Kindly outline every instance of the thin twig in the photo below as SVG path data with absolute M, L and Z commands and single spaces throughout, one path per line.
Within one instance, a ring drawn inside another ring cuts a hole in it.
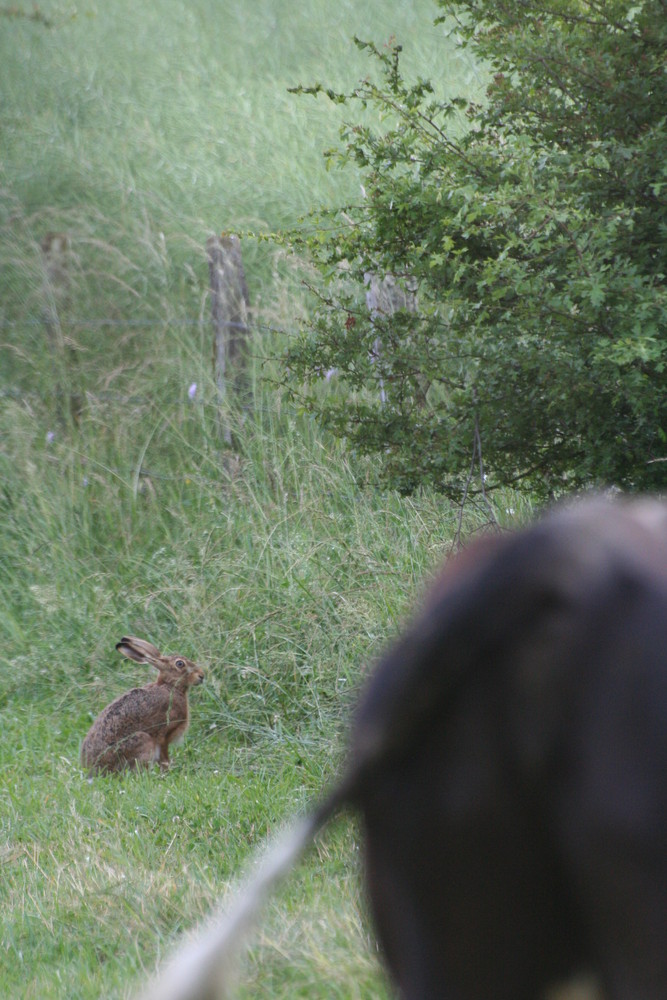
M 495 528 L 499 527 L 498 521 L 493 508 L 486 494 L 485 483 L 485 478 L 480 431 L 479 426 L 478 414 L 475 412 L 475 421 L 474 436 L 477 453 L 479 459 L 480 489 L 481 495 L 491 523 Z
M 454 536 L 450 550 L 450 556 L 455 546 L 458 551 L 462 546 L 461 536 L 462 530 L 462 522 L 469 489 L 474 473 L 476 461 L 477 444 L 477 440 L 474 436 L 470 470 L 465 485 L 464 491 L 459 510 L 457 528 L 457 530 Z

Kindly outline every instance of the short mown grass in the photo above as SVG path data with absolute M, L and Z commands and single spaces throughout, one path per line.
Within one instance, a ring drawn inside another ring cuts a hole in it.
M 226 446 L 219 433 L 220 407 L 211 371 L 205 239 L 220 229 L 273 229 L 322 204 L 340 204 L 358 195 L 353 175 L 326 173 L 321 151 L 335 142 L 340 118 L 327 103 L 289 96 L 287 86 L 319 80 L 343 86 L 369 70 L 350 37 L 400 38 L 411 71 L 433 77 L 443 92 L 478 88 L 476 70 L 456 55 L 428 0 L 289 4 L 281 1 L 119 3 L 40 4 L 54 28 L 21 17 L 0 20 L 0 593 L 0 989 L 6 998 L 128 998 L 179 938 L 235 888 L 263 842 L 334 780 L 345 751 L 347 720 L 367 667 L 397 628 L 459 530 L 459 512 L 427 492 L 409 499 L 376 490 L 374 472 L 281 398 L 271 361 L 308 305 L 294 269 L 266 245 L 243 244 L 256 326 L 251 365 L 252 405 L 223 410 L 235 447 Z M 380 997 L 388 995 L 359 886 L 359 843 L 354 817 L 334 824 L 267 908 L 238 977 L 240 997 Z M 79 766 L 79 745 L 94 717 L 112 697 L 148 679 L 151 671 L 121 658 L 113 648 L 122 634 L 134 634 L 199 661 L 208 678 L 191 696 L 192 725 L 168 772 L 89 780 Z M 69 241 L 66 283 L 49 289 L 39 247 L 47 232 L 63 232 Z M 496 500 L 498 516 L 511 520 L 519 499 Z M 486 515 L 468 512 L 463 531 L 476 530 Z

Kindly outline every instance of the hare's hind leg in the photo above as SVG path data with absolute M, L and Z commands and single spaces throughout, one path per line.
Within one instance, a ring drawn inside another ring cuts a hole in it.
M 160 748 L 155 739 L 145 732 L 140 731 L 124 739 L 116 745 L 114 749 L 118 763 L 118 769 L 127 768 L 133 769 L 143 767 L 147 768 L 160 760 Z
M 146 732 L 136 732 L 113 743 L 91 746 L 84 741 L 81 754 L 83 766 L 92 774 L 109 774 L 139 767 L 148 767 L 159 761 L 161 757 L 159 744 Z

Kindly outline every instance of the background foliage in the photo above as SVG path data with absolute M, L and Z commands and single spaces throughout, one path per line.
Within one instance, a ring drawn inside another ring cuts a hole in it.
M 211 365 L 212 337 L 205 241 L 216 230 L 291 226 L 312 203 L 339 205 L 356 195 L 359 177 L 325 170 L 320 150 L 334 142 L 342 118 L 325 103 L 299 103 L 286 89 L 322 70 L 339 85 L 364 71 L 365 61 L 350 41 L 352 34 L 401 35 L 409 63 L 439 75 L 446 29 L 433 29 L 431 0 L 403 4 L 272 0 L 157 0 L 40 4 L 42 17 L 0 18 L 0 821 L 0 995 L 7 1000 L 128 998 L 182 935 L 233 889 L 264 838 L 314 798 L 336 772 L 344 749 L 348 713 L 366 665 L 398 627 L 424 577 L 452 545 L 460 513 L 429 492 L 410 500 L 361 488 L 374 475 L 372 463 L 352 465 L 343 447 L 277 394 L 271 361 L 308 307 L 299 272 L 270 244 L 243 244 L 255 329 L 251 363 L 252 407 L 229 405 L 223 419 L 233 428 L 236 450 L 224 448 Z M 375 998 L 387 995 L 360 894 L 356 825 L 345 819 L 331 830 L 268 909 L 241 975 L 241 996 Z M 192 728 L 169 773 L 87 781 L 79 766 L 79 746 L 93 718 L 112 697 L 147 680 L 147 670 L 119 657 L 113 646 L 128 631 L 197 660 L 206 671 L 206 684 L 192 696 Z M 52 232 L 67 238 L 67 281 L 48 282 L 41 243 Z M 464 88 L 476 82 L 471 62 L 454 55 L 446 70 Z M 462 528 L 472 530 L 487 516 L 469 512 Z
M 400 44 L 387 50 L 359 41 L 383 73 L 381 83 L 365 80 L 350 92 L 318 84 L 305 92 L 325 95 L 348 116 L 333 161 L 361 170 L 365 198 L 332 215 L 326 235 L 292 234 L 293 246 L 309 252 L 321 276 L 319 314 L 288 354 L 290 369 L 306 385 L 305 404 L 361 451 L 381 456 L 387 481 L 407 492 L 426 482 L 454 498 L 498 484 L 520 483 L 542 497 L 593 482 L 635 489 L 662 489 L 667 472 L 667 309 L 665 295 L 667 216 L 667 78 L 664 71 L 667 19 L 662 1 L 530 0 L 508 3 L 479 0 L 454 4 L 440 0 L 458 42 L 489 68 L 491 82 L 481 103 L 455 94 L 442 97 L 428 78 L 410 82 L 399 62 Z M 417 288 L 418 311 L 369 318 L 363 297 L 368 273 L 393 276 Z M 335 370 L 342 391 L 323 394 L 318 380 Z

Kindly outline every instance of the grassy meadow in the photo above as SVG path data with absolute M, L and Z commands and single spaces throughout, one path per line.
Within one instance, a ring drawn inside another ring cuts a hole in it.
M 359 197 L 354 172 L 326 172 L 322 151 L 336 142 L 340 117 L 325 101 L 291 96 L 286 88 L 319 80 L 342 87 L 370 70 L 350 38 L 400 39 L 409 71 L 431 77 L 443 93 L 478 92 L 480 74 L 455 51 L 429 0 L 287 4 L 286 0 L 156 0 L 154 4 L 41 3 L 51 26 L 24 17 L 0 17 L 0 903 L 0 995 L 6 998 L 126 998 L 217 899 L 231 893 L 261 843 L 334 778 L 344 753 L 346 721 L 365 668 L 400 625 L 423 580 L 448 550 L 459 527 L 459 512 L 428 492 L 408 499 L 374 489 L 372 465 L 363 466 L 282 399 L 271 377 L 280 348 L 308 307 L 297 268 L 268 243 L 243 243 L 255 328 L 251 367 L 252 405 L 223 414 L 235 433 L 233 450 L 221 442 L 211 360 L 206 238 L 222 230 L 271 230 L 294 223 L 310 209 Z M 239 978 L 239 997 L 377 998 L 389 995 L 363 907 L 355 820 L 342 818 L 321 840 L 269 906 L 248 950 Z M 79 745 L 93 718 L 114 696 L 148 679 L 150 670 L 120 657 L 113 646 L 126 633 L 195 659 L 207 672 L 206 684 L 191 695 L 191 727 L 184 746 L 173 750 L 171 771 L 87 780 L 78 763 Z M 66 237 L 66 276 L 49 283 L 40 244 L 50 232 Z M 514 496 L 497 502 L 500 520 L 524 514 Z M 485 517 L 470 511 L 464 528 L 472 531 Z

